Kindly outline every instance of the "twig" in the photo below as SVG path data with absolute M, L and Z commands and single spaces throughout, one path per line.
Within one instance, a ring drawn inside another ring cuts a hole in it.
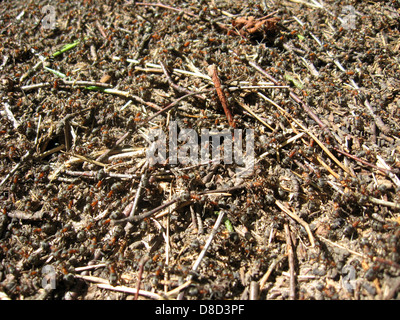
M 379 199 L 369 196 L 368 199 L 371 202 L 380 205 L 388 206 L 396 209 L 400 209 L 400 204 L 398 203 L 388 201 Z
M 137 300 L 139 294 L 141 281 L 144 267 L 144 264 L 149 260 L 149 256 L 146 254 L 141 260 L 139 265 L 138 278 L 137 276 L 136 292 L 134 298 L 134 300 Z
M 130 212 L 129 217 L 133 217 L 135 214 L 138 202 L 140 197 L 140 192 L 141 194 L 142 187 L 144 183 L 144 180 L 147 179 L 147 175 L 143 173 L 137 189 L 134 201 L 132 205 L 132 207 Z
M 285 258 L 287 257 L 287 254 L 285 254 L 274 260 L 269 267 L 267 271 L 259 281 L 259 286 L 260 290 L 263 290 L 267 281 L 268 281 L 269 277 L 279 262 L 280 262 Z
M 80 159 L 84 161 L 84 162 L 88 162 L 94 164 L 98 166 L 104 167 L 107 165 L 98 161 L 88 158 L 88 157 L 77 154 L 73 154 L 68 152 L 62 152 L 70 156 L 72 156 Z
M 328 239 L 320 235 L 318 235 L 318 238 L 320 238 L 325 242 L 331 245 L 345 250 L 352 254 L 356 255 L 363 258 L 367 258 L 367 256 L 363 254 L 357 252 L 353 250 L 347 248 Z
M 387 174 L 389 177 L 398 188 L 400 188 L 400 180 L 392 171 L 391 173 L 391 168 L 388 166 L 386 162 L 381 156 L 377 155 L 377 157 L 379 164 L 381 164 L 385 170 L 388 170 Z
M 333 149 L 342 154 L 348 157 L 361 163 L 370 167 L 378 170 L 386 174 L 391 171 L 390 169 L 382 168 L 368 162 L 351 154 L 339 149 L 335 147 L 333 147 Z
M 166 232 L 165 249 L 165 267 L 166 265 L 164 276 L 165 283 L 164 286 L 165 293 L 168 289 L 168 284 L 167 284 L 169 277 L 169 270 L 168 270 L 170 255 L 170 216 L 171 210 L 168 211 L 170 211 L 168 215 L 166 217 L 166 229 L 165 234 Z M 170 185 L 170 198 L 171 200 L 172 192 L 172 185 Z
M 208 75 L 200 73 L 201 72 L 194 72 L 181 69 L 174 68 L 173 70 L 173 74 L 182 74 L 197 77 L 204 79 L 208 81 L 212 81 L 212 80 Z M 147 62 L 145 65 L 147 69 L 144 69 L 136 66 L 135 69 L 141 71 L 162 73 L 163 71 L 161 65 L 153 63 Z M 136 59 L 126 59 L 126 62 L 137 65 L 141 63 L 141 61 Z M 114 60 L 118 61 L 122 61 L 120 57 L 114 56 L 113 59 Z
M 285 206 L 278 200 L 275 201 L 276 204 L 279 208 L 293 219 L 303 226 L 306 230 L 307 234 L 308 234 L 311 245 L 313 248 L 315 245 L 314 237 L 313 235 L 308 224 L 302 219 L 293 212 L 290 210 Z
M 134 215 L 134 216 L 118 220 L 114 220 L 113 223 L 116 224 L 121 224 L 129 222 L 130 223 L 134 223 L 150 217 L 156 213 L 172 205 L 178 201 L 178 197 L 168 201 L 157 207 L 152 210 L 143 213 L 139 215 Z
M 80 267 L 75 268 L 75 272 L 79 272 L 86 271 L 99 268 L 105 267 L 108 265 L 104 263 L 100 263 L 102 264 L 97 264 L 91 265 Z
M 124 286 L 113 286 L 109 284 L 97 283 L 99 284 L 96 284 L 98 288 L 111 290 L 130 294 L 136 294 L 157 300 L 164 300 L 164 299 L 161 295 L 151 292 L 143 290 L 141 290 L 137 291 L 137 289 Z
M 131 99 L 143 104 L 156 110 L 161 110 L 161 108 L 155 104 L 150 102 L 145 101 L 141 98 L 128 92 L 119 90 L 113 89 L 111 85 L 106 83 L 90 81 L 74 81 L 60 80 L 59 86 L 66 85 L 64 86 L 81 87 L 86 88 L 84 89 L 101 91 L 106 93 L 118 95 Z M 24 91 L 28 91 L 53 86 L 55 82 L 43 82 L 45 83 L 33 84 L 34 85 L 21 86 L 20 90 Z
M 194 210 L 193 205 L 191 205 L 190 208 L 191 217 L 192 221 L 193 229 L 194 230 L 198 233 L 198 228 L 197 223 L 196 214 Z
M 106 39 L 107 39 L 107 34 L 105 32 L 104 28 L 103 28 L 98 20 L 95 21 L 96 26 L 100 32 L 102 36 Z
M 160 64 L 165 76 L 166 76 L 167 80 L 169 83 L 176 91 L 187 94 L 196 94 L 196 97 L 201 99 L 204 100 L 206 99 L 203 96 L 199 95 L 195 92 L 189 90 L 174 83 L 170 75 L 169 74 L 167 69 L 165 65 L 162 61 L 159 61 Z
M 374 111 L 369 102 L 368 99 L 365 99 L 364 104 L 367 108 L 369 112 L 373 118 L 376 125 L 384 134 L 390 134 L 390 127 L 384 123 L 380 117 L 374 113 Z M 360 90 L 358 86 L 356 84 L 356 89 L 359 90 Z
M 137 102 L 141 103 L 156 110 L 161 110 L 162 108 L 151 102 L 145 101 L 143 99 L 138 96 L 132 94 L 128 97 L 131 98 Z
M 270 99 L 261 93 L 259 91 L 258 94 L 260 96 L 271 103 L 284 113 L 289 117 L 311 137 L 333 161 L 337 163 L 339 167 L 340 167 L 346 172 L 352 176 L 354 176 L 354 174 L 336 158 L 329 150 L 314 134 L 298 121 L 295 119 L 282 108 Z
M 209 190 L 203 191 L 198 193 L 198 195 L 205 195 L 217 193 L 227 193 L 238 190 L 246 188 L 251 188 L 254 186 L 251 184 L 241 184 L 236 186 L 230 187 L 217 189 L 213 190 Z
M 99 82 L 89 81 L 74 81 L 60 80 L 59 84 L 57 85 L 61 86 L 64 85 L 68 86 L 83 87 L 93 86 L 105 88 L 110 88 L 112 87 L 108 84 Z M 28 91 L 47 87 L 50 87 L 54 85 L 54 82 L 45 82 L 41 83 L 23 86 L 20 87 L 20 90 L 24 91 Z
M 0 188 L 9 178 L 9 177 L 13 175 L 22 165 L 23 164 L 33 155 L 34 151 L 34 149 L 30 149 L 30 150 L 26 152 L 24 156 L 22 157 L 20 161 L 4 178 L 1 182 L 0 184 Z
M 139 215 L 134 215 L 136 216 L 121 219 L 112 221 L 114 224 L 133 223 L 138 222 L 144 219 L 152 216 L 158 212 L 180 201 L 180 197 L 176 197 L 149 211 L 146 211 Z M 208 190 L 201 192 L 197 193 L 197 195 L 205 195 L 219 193 L 226 193 L 237 190 L 245 188 L 251 188 L 253 184 L 242 184 L 237 186 L 231 187 L 212 190 Z M 190 194 L 187 199 L 189 199 L 183 204 L 188 205 L 193 201 Z
M 295 300 L 296 292 L 295 293 L 296 281 L 295 274 L 294 257 L 294 253 L 289 226 L 290 225 L 286 224 L 284 226 L 286 238 L 287 251 L 289 264 L 290 280 L 290 284 L 289 299 L 291 300 Z
M 207 240 L 206 244 L 205 244 L 203 249 L 196 260 L 192 268 L 193 271 L 196 271 L 205 255 L 205 254 L 209 247 L 213 239 L 216 234 L 219 227 L 223 218 L 224 218 L 225 212 L 223 211 L 222 210 L 219 214 L 217 219 L 212 230 L 208 239 Z
M 15 211 L 7 212 L 8 217 L 15 219 L 21 220 L 36 221 L 42 220 L 44 213 L 41 211 L 33 213 L 30 214 L 24 211 L 18 210 L 13 210 Z
M 289 95 L 298 103 L 302 106 L 302 107 L 315 122 L 325 131 L 331 135 L 331 133 L 327 126 L 321 121 L 317 115 L 313 112 L 309 106 L 305 103 L 290 89 L 289 90 Z M 281 83 L 269 74 L 264 70 L 256 63 L 252 61 L 249 61 L 249 64 L 266 77 L 270 80 L 276 85 L 281 85 Z
M 148 122 L 152 120 L 158 116 L 168 111 L 174 107 L 181 101 L 187 98 L 188 97 L 199 94 L 204 93 L 210 92 L 212 90 L 205 90 L 203 91 L 190 93 L 183 96 L 177 99 L 171 103 L 166 107 L 162 109 L 153 115 L 143 120 L 143 122 Z
M 136 294 L 136 291 L 139 295 L 143 296 L 157 300 L 163 300 L 164 298 L 160 295 L 159 294 L 143 290 L 139 290 L 138 292 L 136 288 L 132 288 L 124 286 L 114 286 L 110 285 L 108 280 L 99 277 L 83 275 L 75 275 L 75 278 L 95 283 L 98 288 L 106 289 L 131 294 Z
M 124 140 L 130 136 L 131 132 L 129 131 L 128 131 L 121 137 L 116 141 L 112 148 L 109 149 L 97 158 L 96 161 L 99 162 L 103 161 L 113 150 L 121 144 Z
M 6 115 L 8 119 L 12 122 L 15 129 L 17 129 L 18 128 L 20 124 L 15 118 L 10 108 L 10 105 L 6 102 L 4 103 L 5 111 Z
M 85 177 L 94 178 L 99 173 L 95 171 L 79 171 L 65 170 L 64 173 L 70 175 L 70 176 Z M 111 177 L 112 178 L 127 179 L 131 180 L 140 178 L 141 177 L 140 175 L 130 174 L 121 174 L 109 172 L 104 172 L 105 176 Z
M 211 232 L 209 237 L 208 237 L 207 241 L 199 255 L 192 267 L 192 271 L 195 272 L 199 266 L 207 251 L 214 237 L 215 236 L 225 214 L 225 212 L 221 210 Z M 178 297 L 178 301 L 182 299 L 184 294 L 183 290 Z M 192 280 L 193 275 L 189 275 L 188 277 L 188 281 Z
M 165 295 L 169 298 L 173 297 L 179 294 L 182 290 L 186 288 L 192 284 L 192 280 L 189 280 L 187 281 L 181 285 L 167 292 Z
M 256 119 L 265 126 L 271 130 L 274 131 L 274 128 L 273 128 L 269 125 L 262 119 L 249 108 L 246 104 L 242 103 L 239 102 L 239 105 L 245 110 L 249 113 Z
M 215 88 L 216 91 L 222 106 L 228 121 L 229 124 L 233 129 L 235 126 L 234 120 L 229 107 L 227 103 L 225 95 L 221 87 L 221 83 L 219 78 L 218 76 L 217 69 L 216 65 L 213 64 L 208 67 L 208 72 L 210 77 L 211 77 L 214 84 Z

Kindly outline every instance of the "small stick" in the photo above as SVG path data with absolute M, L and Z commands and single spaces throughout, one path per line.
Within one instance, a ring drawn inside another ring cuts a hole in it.
M 204 233 L 203 222 L 199 212 L 196 209 L 196 216 L 198 227 L 198 233 L 199 235 Z
M 390 172 L 391 168 L 387 164 L 383 158 L 381 156 L 377 155 L 377 158 L 379 162 L 384 168 L 385 169 L 390 171 L 386 173 L 390 178 L 396 185 L 399 189 L 400 187 L 400 180 L 394 173 Z
M 346 156 L 363 164 L 378 170 L 386 174 L 390 173 L 391 171 L 392 170 L 380 167 L 379 167 L 366 161 L 351 154 L 334 147 L 335 150 L 340 153 Z
M 177 202 L 179 198 L 175 198 L 169 201 L 168 201 L 157 207 L 152 210 L 143 213 L 139 215 L 134 215 L 134 216 L 118 220 L 113 220 L 114 224 L 120 224 L 129 222 L 130 223 L 134 223 L 142 220 L 149 217 L 162 210 Z
M 116 141 L 113 147 L 109 149 L 101 155 L 95 160 L 98 162 L 100 162 L 106 158 L 111 152 L 123 142 L 131 133 L 132 132 L 128 131 L 121 137 Z
M 80 159 L 84 161 L 84 162 L 88 162 L 96 165 L 99 166 L 105 167 L 107 165 L 96 160 L 93 160 L 89 158 L 78 154 L 74 154 L 67 152 L 61 152 L 74 157 L 78 158 Z
M 222 211 L 221 210 L 211 232 L 209 237 L 208 237 L 207 241 L 195 262 L 192 267 L 192 271 L 195 272 L 199 266 L 207 251 L 213 239 L 216 234 L 219 227 L 226 212 Z M 182 299 L 184 294 L 184 290 L 178 295 L 178 300 Z M 189 275 L 188 277 L 188 281 L 192 280 L 193 275 Z
M 162 108 L 151 102 L 145 101 L 141 98 L 138 96 L 132 94 L 132 95 L 128 96 L 138 102 L 143 104 L 156 110 L 161 110 Z
M 216 234 L 218 229 L 225 214 L 225 212 L 223 211 L 221 211 L 218 216 L 217 221 L 216 221 L 208 239 L 207 240 L 206 244 L 205 244 L 203 249 L 196 260 L 192 268 L 193 271 L 196 271 L 205 255 L 205 254 L 209 247 L 213 239 Z
M 149 256 L 147 255 L 145 255 L 141 260 L 139 266 L 139 270 L 136 287 L 136 292 L 134 298 L 134 300 L 137 300 L 139 294 L 141 281 L 144 267 L 144 264 L 149 260 Z
M 371 202 L 379 205 L 383 205 L 391 207 L 396 209 L 400 209 L 400 204 L 398 203 L 388 201 L 379 199 L 369 196 L 368 199 Z
M 309 115 L 323 130 L 327 132 L 331 135 L 331 133 L 328 128 L 318 117 L 311 109 L 308 105 L 301 100 L 290 88 L 289 90 L 289 95 L 298 103 L 302 106 L 302 107 Z M 256 63 L 252 61 L 249 61 L 249 64 L 262 74 L 272 81 L 277 86 L 281 85 L 279 81 L 270 75 L 264 70 Z
M 208 72 L 210 77 L 211 77 L 214 84 L 215 88 L 216 91 L 227 118 L 229 124 L 232 128 L 236 127 L 234 122 L 233 117 L 227 103 L 225 95 L 221 87 L 221 83 L 219 78 L 218 76 L 217 69 L 216 65 L 213 64 L 208 67 Z
M 41 211 L 31 214 L 28 213 L 20 210 L 13 210 L 15 211 L 7 212 L 8 217 L 15 219 L 21 220 L 38 221 L 42 220 L 44 213 Z
M 159 65 L 160 64 L 165 75 L 169 83 L 176 91 L 187 94 L 198 94 L 185 88 L 174 83 L 170 75 L 169 74 L 167 69 L 165 65 L 162 61 L 159 61 Z M 205 100 L 205 98 L 199 95 L 196 95 L 196 97 L 201 99 L 204 100 Z
M 137 206 L 140 196 L 140 195 L 144 181 L 146 178 L 147 180 L 146 174 L 143 174 L 139 183 L 138 189 L 137 189 L 134 201 L 132 205 L 131 211 L 130 212 L 129 217 L 133 217 L 135 214 Z
M 290 280 L 290 286 L 289 299 L 291 300 L 295 300 L 295 295 L 296 295 L 295 291 L 296 281 L 295 277 L 294 258 L 294 254 L 293 247 L 291 239 L 291 236 L 288 223 L 284 225 L 284 226 L 286 238 L 287 250 L 289 264 Z
M 261 118 L 256 114 L 245 104 L 239 102 L 239 105 L 261 123 L 272 131 L 274 131 L 274 128 L 273 128 L 269 125 Z
M 198 193 L 198 195 L 205 195 L 217 193 L 230 193 L 230 192 L 246 188 L 250 188 L 254 186 L 251 184 L 244 184 L 246 183 L 235 186 L 224 188 L 212 190 L 208 190 L 204 191 Z
M 86 271 L 98 268 L 105 267 L 108 265 L 104 263 L 102 263 L 100 264 L 91 265 L 80 267 L 75 268 L 75 271 L 78 272 Z
M 60 85 L 75 86 L 79 87 L 94 86 L 107 88 L 111 88 L 112 87 L 108 84 L 99 82 L 91 81 L 74 81 L 60 80 L 59 86 Z M 48 87 L 54 86 L 54 82 L 42 82 L 44 83 L 35 84 L 24 86 L 18 87 L 23 91 L 27 91 Z
M 48 156 L 61 150 L 65 149 L 65 145 L 63 144 L 61 145 L 60 145 L 54 148 L 44 152 L 38 155 L 37 158 L 44 158 Z
M 105 32 L 104 28 L 103 28 L 98 20 L 97 19 L 95 23 L 96 25 L 96 26 L 100 32 L 102 36 L 106 39 L 107 39 L 107 34 Z
M 196 217 L 196 214 L 194 210 L 193 205 L 191 205 L 190 208 L 191 217 L 192 221 L 193 229 L 194 230 L 198 233 L 198 229 Z
M 158 116 L 168 111 L 177 105 L 178 103 L 179 102 L 187 98 L 188 97 L 199 94 L 204 93 L 210 92 L 212 90 L 206 90 L 199 92 L 195 92 L 187 94 L 179 98 L 171 103 L 166 107 L 162 109 L 153 115 L 143 120 L 143 122 L 149 122 Z
M 315 245 L 314 237 L 311 231 L 309 226 L 304 220 L 299 217 L 293 212 L 286 207 L 278 200 L 275 201 L 276 204 L 279 208 L 293 219 L 303 226 L 306 230 L 309 237 L 310 242 L 312 247 L 316 246 Z
M 180 200 L 178 196 L 149 211 L 135 216 L 121 219 L 112 221 L 115 224 L 120 224 L 129 222 L 132 223 L 138 222 L 144 219 L 152 216 L 158 212 L 176 203 Z M 203 191 L 204 192 L 197 193 L 197 195 L 203 195 L 219 193 L 226 193 L 245 188 L 249 188 L 253 186 L 250 184 L 242 184 L 237 186 L 219 189 Z M 185 205 L 189 204 L 193 201 L 190 196 L 189 199 L 185 204 Z
M 34 149 L 30 149 L 30 150 L 26 152 L 26 154 L 22 157 L 20 162 L 11 170 L 1 182 L 0 185 L 0 187 L 7 181 L 9 177 L 13 175 L 20 167 L 23 163 L 24 163 L 33 155 L 34 151 Z
M 377 131 L 376 129 L 377 127 L 375 122 L 371 122 L 370 126 L 371 134 L 371 143 L 373 144 L 377 144 Z
M 137 289 L 124 286 L 113 286 L 109 284 L 103 283 L 96 283 L 97 287 L 102 289 L 106 289 L 121 292 L 131 294 L 135 294 L 137 293 L 142 296 L 157 300 L 164 300 L 164 298 L 160 295 L 152 292 L 141 290 L 137 291 Z
M 165 264 L 168 268 L 169 265 L 170 247 L 170 211 L 169 213 L 166 217 L 166 230 L 165 253 Z M 167 267 L 164 274 L 165 285 L 164 286 L 164 290 L 166 293 L 168 289 L 168 285 L 169 273 L 168 269 Z M 170 198 L 171 197 L 172 191 L 170 194 Z
M 269 267 L 267 271 L 264 275 L 259 281 L 259 286 L 260 290 L 263 290 L 268 279 L 272 272 L 275 268 L 277 264 L 287 257 L 287 254 L 285 254 L 274 260 Z
M 309 130 L 298 121 L 295 119 L 282 108 L 263 94 L 259 92 L 258 94 L 264 99 L 268 101 L 278 108 L 280 110 L 287 115 L 300 127 L 313 139 L 334 162 L 346 172 L 351 175 L 354 176 L 352 172 L 338 160 L 320 140 Z
M 356 255 L 363 258 L 367 258 L 367 256 L 358 252 L 354 251 L 332 241 L 320 235 L 318 237 L 322 239 L 325 242 L 331 245 L 345 250 L 352 254 Z
M 384 123 L 380 117 L 374 113 L 374 111 L 367 98 L 364 102 L 364 104 L 367 108 L 369 112 L 373 118 L 376 125 L 384 134 L 390 134 L 390 127 Z M 358 86 L 357 85 L 357 90 L 359 90 Z
M 111 88 L 112 86 L 109 84 L 101 82 L 91 81 L 80 81 L 82 80 L 76 81 L 72 81 L 62 80 L 62 84 L 74 86 L 95 86 L 107 88 Z
M 103 278 L 98 277 L 94 276 L 84 275 L 79 275 L 75 274 L 75 278 L 81 279 L 86 281 L 93 282 L 97 284 L 108 284 L 109 282 L 109 281 Z
M 192 281 L 193 280 L 189 280 L 187 281 L 181 285 L 175 288 L 170 291 L 168 291 L 165 295 L 168 297 L 166 298 L 170 298 L 174 296 L 179 294 L 181 290 L 185 289 L 186 288 L 191 285 Z
M 10 108 L 10 105 L 6 102 L 5 104 L 4 102 L 5 112 L 6 114 L 8 119 L 12 122 L 15 129 L 17 129 L 18 128 L 20 124 L 15 118 Z
M 94 178 L 97 174 L 97 172 L 93 171 L 77 171 L 65 170 L 64 173 L 69 175 L 74 176 L 81 177 L 81 176 L 85 177 Z M 131 180 L 140 178 L 141 177 L 140 175 L 130 174 L 121 174 L 109 172 L 105 172 L 105 175 L 112 178 L 127 179 Z
M 332 176 L 336 178 L 338 180 L 340 180 L 340 176 L 329 167 L 323 160 L 319 155 L 316 155 L 316 158 L 319 163 L 330 172 Z

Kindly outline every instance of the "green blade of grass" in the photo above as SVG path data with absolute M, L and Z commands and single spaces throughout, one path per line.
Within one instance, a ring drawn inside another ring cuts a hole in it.
M 228 232 L 231 233 L 235 232 L 234 228 L 232 224 L 228 218 L 225 218 L 224 221 L 225 226 Z M 213 212 L 217 215 L 220 215 L 220 212 L 218 211 Z
M 55 52 L 52 56 L 55 57 L 63 53 L 72 49 L 77 46 L 80 42 L 80 40 L 77 40 L 72 43 L 64 45 L 60 50 Z
M 234 228 L 232 224 L 229 219 L 225 219 L 224 223 L 226 228 L 229 233 L 233 233 L 234 232 Z
M 74 41 L 74 42 L 69 44 L 65 44 L 60 50 L 52 54 L 53 57 L 55 57 L 59 55 L 76 47 L 81 41 L 79 38 L 78 40 Z M 84 41 L 88 39 L 85 36 Z
M 292 76 L 286 73 L 284 76 L 284 78 L 288 81 L 292 82 L 297 88 L 302 89 L 303 89 L 303 86 L 301 82 L 297 80 Z
M 66 76 L 66 75 L 58 71 L 45 66 L 44 65 L 44 69 L 56 75 L 61 78 L 65 78 Z

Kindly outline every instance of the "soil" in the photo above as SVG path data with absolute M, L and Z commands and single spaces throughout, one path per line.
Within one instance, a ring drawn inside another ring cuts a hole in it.
M 126 1 L 61 1 L 46 8 L 47 1 L 3 1 L 0 7 L 0 76 L 1 84 L 0 157 L 0 294 L 2 299 L 185 299 L 189 300 L 250 299 L 356 300 L 400 298 L 400 148 L 399 49 L 400 5 L 398 1 L 206 1 L 190 2 L 169 0 L 161 4 Z M 237 180 L 235 163 L 151 163 L 146 155 L 151 132 L 160 127 L 166 133 L 173 120 L 179 129 L 210 130 L 252 129 L 254 134 L 254 167 L 250 175 Z

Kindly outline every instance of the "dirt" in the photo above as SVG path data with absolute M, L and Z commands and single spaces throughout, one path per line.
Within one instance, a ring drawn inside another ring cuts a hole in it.
M 400 10 L 399 1 L 208 1 L 190 2 L 170 0 L 160 4 L 129 1 L 61 1 L 46 8 L 47 1 L 3 1 L 0 10 L 0 76 L 1 84 L 0 161 L 0 293 L 2 299 L 177 299 L 202 300 L 274 299 L 333 300 L 399 299 L 400 295 L 400 156 L 399 42 Z M 254 166 L 249 176 L 237 179 L 237 163 L 150 163 L 147 154 L 150 134 L 160 127 L 166 134 L 174 120 L 179 130 L 192 129 L 200 135 L 202 129 L 254 130 Z

